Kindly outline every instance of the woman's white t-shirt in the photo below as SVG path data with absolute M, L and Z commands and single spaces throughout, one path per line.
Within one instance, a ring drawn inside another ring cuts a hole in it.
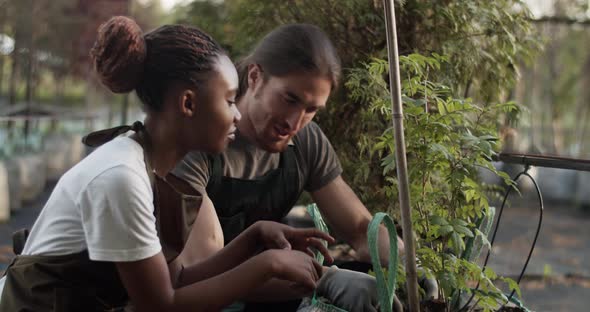
M 63 255 L 77 253 L 87 249 L 91 260 L 116 262 L 135 261 L 148 258 L 160 252 L 161 247 L 157 233 L 152 189 L 146 169 L 142 146 L 132 139 L 127 137 L 119 137 L 98 148 L 61 177 L 31 230 L 22 254 L 27 255 Z

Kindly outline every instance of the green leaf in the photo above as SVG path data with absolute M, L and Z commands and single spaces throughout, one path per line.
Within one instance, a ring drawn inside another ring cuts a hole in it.
M 440 279 L 440 284 L 444 291 L 449 294 L 451 293 L 453 289 L 456 289 L 457 285 L 457 281 L 455 275 L 451 273 L 443 273 Z
M 461 219 L 454 219 L 449 222 L 449 223 L 453 225 L 454 226 L 458 225 L 463 226 L 465 227 L 469 225 L 468 222 L 465 221 Z
M 455 225 L 454 227 L 454 231 L 458 233 L 462 234 L 467 237 L 474 237 L 474 235 L 472 231 L 468 228 L 464 226 L 460 225 Z
M 395 154 L 390 154 L 383 158 L 381 165 L 384 167 L 383 171 L 383 175 L 385 175 L 396 168 L 396 161 Z
M 510 278 L 504 277 L 502 277 L 499 279 L 507 283 L 510 290 L 515 290 L 518 297 L 518 298 L 522 298 L 521 290 L 517 282 L 514 280 Z
M 457 232 L 453 232 L 450 237 L 452 243 L 453 251 L 454 249 L 454 254 L 458 256 L 461 255 L 461 254 L 465 248 L 465 245 L 463 240 Z
M 489 267 L 486 267 L 483 272 L 485 277 L 491 280 L 496 279 L 497 277 L 496 272 L 495 274 L 494 270 Z
M 434 225 L 446 225 L 448 224 L 447 220 L 442 217 L 437 215 L 434 215 L 430 217 L 429 222 Z
M 486 235 L 479 230 L 480 229 L 475 229 L 474 232 L 476 233 L 474 233 L 478 239 L 478 240 L 482 240 L 480 242 L 483 248 L 484 247 L 491 248 L 491 244 Z
M 445 105 L 443 101 L 437 101 L 438 114 L 439 113 L 441 115 L 445 115 L 447 111 Z
M 444 237 L 453 232 L 453 226 L 446 224 L 448 225 L 444 225 L 439 228 L 438 233 L 441 237 Z
M 466 197 L 466 202 L 471 202 L 475 194 L 475 190 L 471 190 L 473 189 L 465 191 L 464 190 L 465 199 Z

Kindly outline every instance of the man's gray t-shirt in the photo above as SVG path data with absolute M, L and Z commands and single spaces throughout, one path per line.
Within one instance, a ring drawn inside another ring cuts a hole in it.
M 299 190 L 311 192 L 318 190 L 332 181 L 342 173 L 341 165 L 328 139 L 316 123 L 311 122 L 293 137 L 290 144 L 294 144 L 299 176 Z M 238 132 L 235 139 L 221 155 L 223 159 L 223 172 L 226 177 L 251 180 L 262 176 L 269 171 L 279 167 L 280 153 L 272 153 L 257 147 Z M 211 174 L 211 163 L 206 153 L 198 152 L 191 152 L 177 165 L 172 174 L 186 181 L 196 190 L 202 194 L 206 194 L 205 190 Z

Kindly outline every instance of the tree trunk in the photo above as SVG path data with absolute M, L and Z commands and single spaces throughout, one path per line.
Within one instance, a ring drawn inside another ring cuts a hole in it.
M 577 157 L 584 158 L 590 157 L 590 153 L 586 153 L 586 148 L 588 145 L 586 144 L 587 138 L 586 134 L 589 127 L 587 121 L 590 114 L 589 101 L 590 103 L 590 55 L 588 55 L 582 69 L 581 79 L 580 84 L 581 82 L 581 93 L 577 101 L 578 107 L 576 116 L 578 116 L 578 118 L 583 117 L 579 120 L 585 121 L 578 124 L 575 130 L 576 136 L 578 139 L 579 148 Z
M 25 95 L 25 101 L 27 106 L 26 111 L 26 117 L 24 126 L 25 146 L 28 139 L 31 126 L 31 123 L 29 119 L 31 112 L 33 98 L 35 77 L 34 76 L 35 72 L 36 56 L 37 49 L 36 46 L 36 36 L 35 31 L 36 31 L 33 19 L 34 13 L 29 15 L 27 20 L 30 31 L 28 35 L 28 44 L 27 63 L 26 72 Z M 35 4 L 34 0 L 31 4 L 31 12 L 35 12 L 36 10 Z
M 590 151 L 588 148 L 587 140 L 583 139 L 588 137 L 588 131 L 590 127 L 588 126 L 589 122 L 581 122 L 581 127 L 579 139 L 579 153 L 577 156 L 578 158 L 582 158 L 586 159 L 590 158 Z M 588 120 L 589 117 L 590 119 L 590 109 L 586 109 L 582 119 L 580 120 Z
M 0 55 L 0 98 L 2 97 L 3 91 L 3 86 L 4 68 L 4 63 L 5 57 L 4 55 Z M 0 32 L 1 34 L 1 29 Z
M 27 54 L 26 80 L 25 89 L 25 101 L 28 105 L 32 105 L 34 82 L 34 67 L 35 59 L 34 61 L 35 55 L 35 48 L 33 44 L 32 44 L 28 53 Z
M 96 77 L 92 73 L 92 64 L 88 63 L 85 68 L 86 74 L 86 93 L 84 98 L 86 111 L 85 123 L 86 131 L 91 131 L 93 128 L 93 120 L 90 116 L 93 111 L 91 108 L 93 103 L 96 102 L 97 93 L 96 86 L 97 85 L 95 79 L 92 77 Z
M 18 72 L 20 69 L 20 56 L 18 51 L 20 50 L 20 39 L 17 32 L 14 39 L 15 39 L 14 50 L 11 55 L 12 59 L 11 70 L 9 84 L 9 104 L 14 105 L 16 102 L 16 90 L 19 77 Z
M 6 26 L 6 19 L 7 15 L 5 6 L 0 6 L 0 34 L 5 34 Z M 5 55 L 0 54 L 0 99 L 3 93 L 4 71 L 5 59 Z
M 547 45 L 546 62 L 548 69 L 547 77 L 543 81 L 543 87 L 545 95 L 544 108 L 542 110 L 544 113 L 542 118 L 543 122 L 542 130 L 544 135 L 544 148 L 546 148 L 548 153 L 555 153 L 558 151 L 557 140 L 558 133 L 556 132 L 557 126 L 560 122 L 558 119 L 560 118 L 559 113 L 556 109 L 556 105 L 555 102 L 559 100 L 556 97 L 553 84 L 557 77 L 557 55 L 556 50 L 560 43 L 559 44 L 558 37 L 559 33 L 556 25 L 549 25 L 548 28 L 550 38 L 554 38 L 552 44 Z
M 54 72 L 55 90 L 54 99 L 54 103 L 55 105 L 59 105 L 63 104 L 65 87 L 65 76 L 67 75 L 62 74 L 59 70 Z

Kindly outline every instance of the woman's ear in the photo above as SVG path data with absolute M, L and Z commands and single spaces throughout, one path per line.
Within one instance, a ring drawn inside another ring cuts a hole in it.
M 197 97 L 195 92 L 191 90 L 186 90 L 181 93 L 180 107 L 180 111 L 184 116 L 191 117 L 195 115 L 193 114 L 196 114 Z

